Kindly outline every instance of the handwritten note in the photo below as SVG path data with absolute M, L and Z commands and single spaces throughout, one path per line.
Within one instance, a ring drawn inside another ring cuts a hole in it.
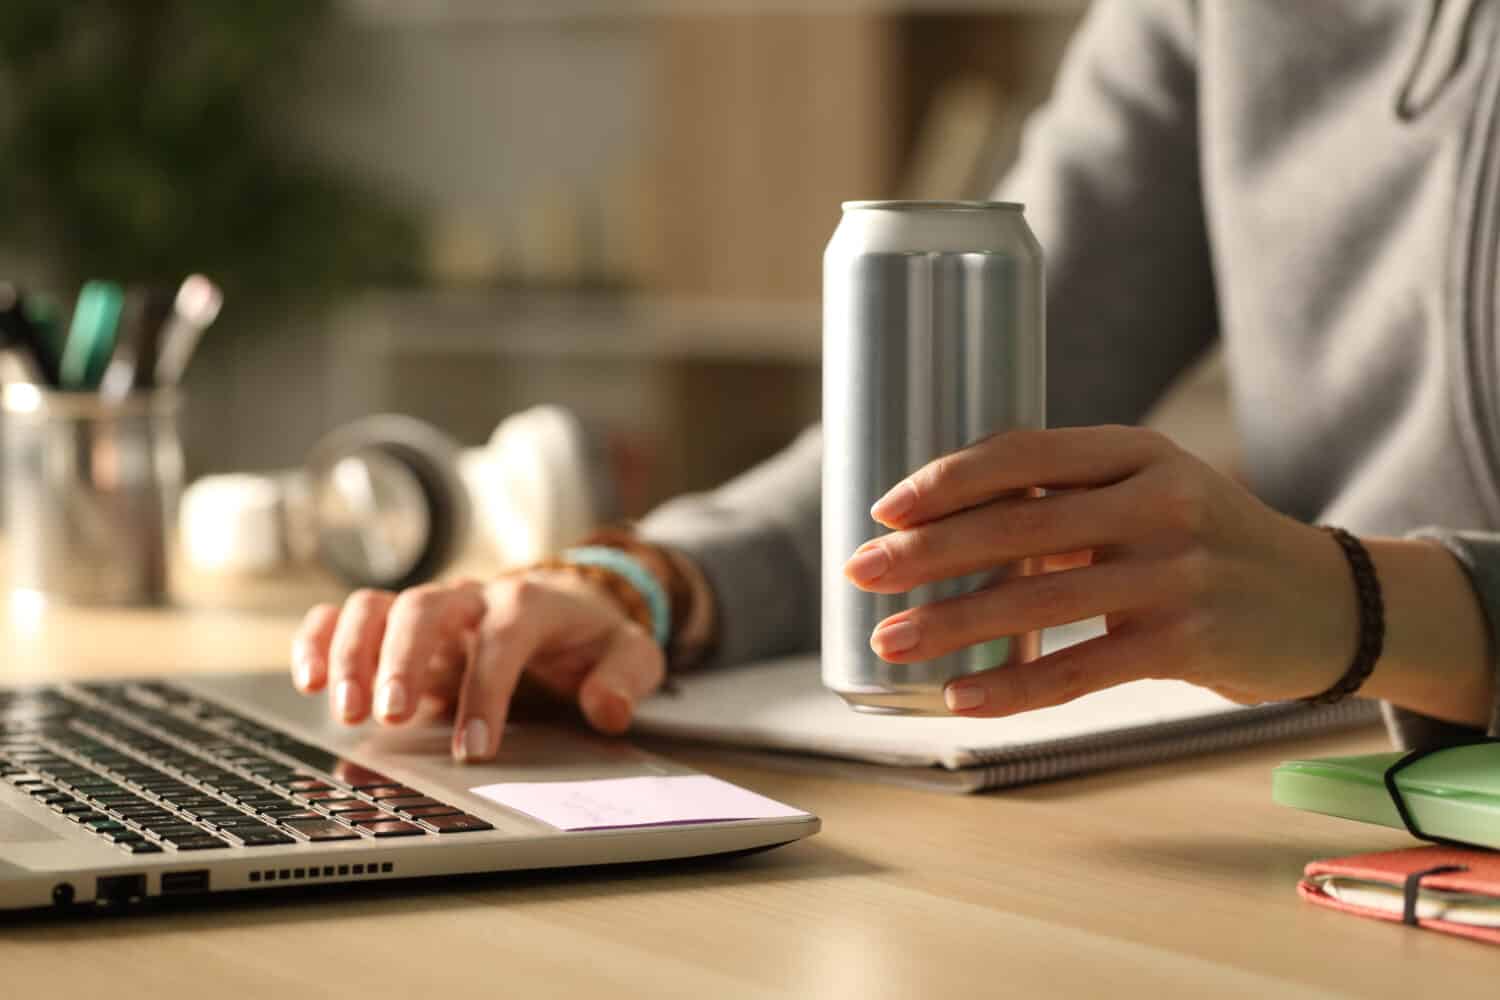
M 804 816 L 805 812 L 708 775 L 668 775 L 592 780 L 544 782 L 508 782 L 470 788 L 472 792 L 560 829 L 570 831 L 685 824 L 690 823 Z

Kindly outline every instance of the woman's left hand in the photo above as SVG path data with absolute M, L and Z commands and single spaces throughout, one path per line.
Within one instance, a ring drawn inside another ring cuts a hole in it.
M 1302 697 L 1324 690 L 1341 676 L 1355 650 L 1359 618 L 1349 566 L 1335 541 L 1320 530 L 1280 514 L 1158 433 L 1126 426 L 1001 433 L 926 465 L 896 486 L 871 509 L 873 517 L 893 531 L 863 545 L 845 565 L 846 577 L 866 591 L 896 593 L 939 580 L 992 570 L 1029 558 L 1073 567 L 1003 580 L 967 595 L 902 611 L 879 624 L 870 641 L 878 655 L 894 664 L 927 660 L 987 640 L 1104 615 L 1109 634 L 1022 664 L 1005 666 L 949 683 L 945 694 L 950 710 L 976 716 L 999 716 L 1062 703 L 1112 685 L 1143 678 L 1178 678 L 1204 686 L 1241 703 Z

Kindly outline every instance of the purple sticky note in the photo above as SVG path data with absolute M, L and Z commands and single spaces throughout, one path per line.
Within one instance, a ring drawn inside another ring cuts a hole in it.
M 472 792 L 561 829 L 575 831 L 719 821 L 802 816 L 807 813 L 708 775 L 666 775 L 594 780 L 542 782 L 508 782 L 470 788 Z

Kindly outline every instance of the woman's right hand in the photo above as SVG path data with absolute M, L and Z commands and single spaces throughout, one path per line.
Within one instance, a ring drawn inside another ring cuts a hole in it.
M 391 725 L 411 719 L 424 699 L 454 711 L 453 754 L 461 762 L 487 761 L 496 754 L 514 693 L 523 674 L 554 695 L 576 701 L 591 726 L 609 734 L 628 729 L 637 702 L 661 685 L 666 671 L 661 647 L 607 593 L 568 569 L 547 569 L 515 574 L 487 583 L 471 581 L 424 585 L 397 593 L 373 590 L 356 591 L 341 606 L 322 604 L 309 610 L 294 640 L 291 666 L 294 685 L 308 695 L 328 689 L 332 718 L 351 725 L 370 717 Z

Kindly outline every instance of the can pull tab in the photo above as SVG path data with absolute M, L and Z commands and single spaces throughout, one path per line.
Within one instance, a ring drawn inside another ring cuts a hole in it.
M 1418 117 L 1434 104 L 1457 74 L 1467 55 L 1475 4 L 1474 0 L 1430 0 L 1428 22 L 1415 56 L 1396 97 L 1395 112 L 1400 121 L 1411 121 Z

